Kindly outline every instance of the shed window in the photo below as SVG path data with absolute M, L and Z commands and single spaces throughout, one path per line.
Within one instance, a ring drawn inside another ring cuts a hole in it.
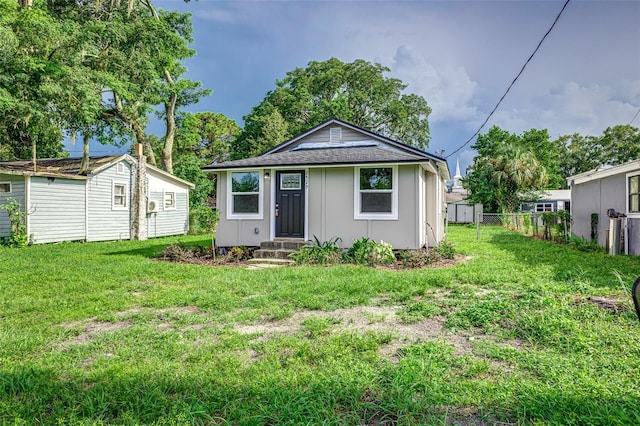
M 628 178 L 629 198 L 629 213 L 640 213 L 640 175 L 636 175 Z
M 356 185 L 355 198 L 355 219 L 397 219 L 397 167 L 391 166 L 389 167 L 366 167 L 356 168 L 355 180 Z
M 164 208 L 167 209 L 173 209 L 176 207 L 175 196 L 175 192 L 165 192 L 164 195 Z
M 12 192 L 11 182 L 0 182 L 0 194 L 7 194 Z
M 229 172 L 230 194 L 229 201 L 230 213 L 230 217 L 240 218 L 261 219 L 262 213 L 261 203 L 262 197 L 262 188 L 261 173 L 258 171 L 246 171 L 242 172 Z
M 112 207 L 115 209 L 123 209 L 127 207 L 127 185 L 123 183 L 113 183 L 113 187 L 112 191 L 113 197 L 113 202 Z

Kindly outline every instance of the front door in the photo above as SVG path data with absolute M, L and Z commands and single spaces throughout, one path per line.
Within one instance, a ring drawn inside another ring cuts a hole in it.
M 300 170 L 294 171 L 277 171 L 276 175 L 275 236 L 281 238 L 304 238 L 305 220 L 305 172 Z

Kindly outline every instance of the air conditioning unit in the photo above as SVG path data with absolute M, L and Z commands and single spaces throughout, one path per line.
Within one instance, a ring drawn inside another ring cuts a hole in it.
M 147 213 L 157 213 L 158 211 L 158 202 L 153 200 L 149 200 L 151 201 L 148 201 L 147 209 Z

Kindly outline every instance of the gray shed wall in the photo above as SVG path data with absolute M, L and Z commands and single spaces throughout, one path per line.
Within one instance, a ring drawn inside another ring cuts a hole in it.
M 574 222 L 572 228 L 572 232 L 577 236 L 590 239 L 591 226 L 590 223 L 592 213 L 599 213 L 598 234 L 598 245 L 606 246 L 607 232 L 609 228 L 609 219 L 606 214 L 607 210 L 612 208 L 620 212 L 626 212 L 626 178 L 625 173 L 587 182 L 573 185 L 571 189 L 571 212 Z
M 8 198 L 12 198 L 19 202 L 24 212 L 25 205 L 25 178 L 22 176 L 8 175 L 0 174 L 0 182 L 11 182 L 11 193 L 5 194 L 0 194 L 0 205 L 6 204 Z M 8 213 L 4 210 L 0 210 L 0 239 L 9 236 L 10 232 L 10 223 Z
M 85 191 L 86 181 L 56 178 L 51 180 L 45 177 L 32 176 L 30 185 L 29 226 L 28 233 L 32 235 L 34 243 L 46 243 L 64 241 L 85 240 Z
M 148 196 L 148 200 L 153 200 L 158 203 L 159 208 L 157 213 L 148 213 L 147 218 L 147 234 L 149 238 L 183 234 L 187 233 L 189 224 L 188 213 L 189 205 L 187 193 L 176 193 L 176 207 L 173 209 L 164 209 L 164 194 L 161 192 L 150 192 Z
M 89 208 L 88 241 L 126 240 L 130 238 L 130 224 L 131 218 L 130 209 L 132 198 L 133 181 L 131 175 L 131 165 L 124 161 L 125 167 L 125 173 L 119 174 L 117 172 L 115 164 L 96 175 L 90 180 L 88 189 L 89 199 Z M 122 183 L 127 184 L 128 205 L 126 209 L 112 209 L 112 192 L 113 182 Z

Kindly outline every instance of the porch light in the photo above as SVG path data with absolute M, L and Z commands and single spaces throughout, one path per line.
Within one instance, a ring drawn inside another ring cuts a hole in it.
M 270 173 L 268 172 L 264 172 L 264 179 L 266 180 L 270 179 Z

